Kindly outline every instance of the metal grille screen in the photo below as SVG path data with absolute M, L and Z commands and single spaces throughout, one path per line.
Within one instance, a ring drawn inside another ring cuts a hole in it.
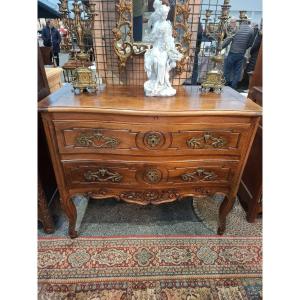
M 96 13 L 93 38 L 93 43 L 97 69 L 98 74 L 102 77 L 105 83 L 111 85 L 119 84 L 130 85 L 142 85 L 146 79 L 146 74 L 144 71 L 144 59 L 143 55 L 133 56 L 127 61 L 126 70 L 120 71 L 118 65 L 118 59 L 113 49 L 113 37 L 112 29 L 116 26 L 117 14 L 115 6 L 119 1 L 107 0 L 93 0 L 89 2 L 96 3 Z M 211 47 L 206 43 L 201 45 L 201 50 L 197 44 L 197 35 L 199 37 L 199 19 L 202 24 L 206 9 L 211 9 L 213 12 L 211 19 L 212 22 L 218 22 L 218 16 L 220 12 L 220 5 L 224 2 L 217 0 L 189 0 L 190 14 L 188 22 L 190 30 L 192 33 L 192 39 L 190 47 L 190 58 L 185 71 L 181 74 L 172 78 L 172 85 L 191 84 L 196 84 L 206 73 L 210 63 L 203 64 L 203 60 L 198 61 L 198 54 L 202 55 L 204 51 L 207 58 L 211 56 L 211 52 L 206 50 Z M 208 62 L 208 58 L 204 59 Z

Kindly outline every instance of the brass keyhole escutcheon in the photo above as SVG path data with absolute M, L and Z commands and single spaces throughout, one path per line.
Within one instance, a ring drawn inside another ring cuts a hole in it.
M 162 177 L 162 174 L 160 170 L 153 168 L 149 169 L 148 169 L 144 172 L 144 176 L 143 177 L 146 182 L 154 184 L 160 182 Z
M 165 143 L 165 139 L 164 135 L 160 132 L 146 132 L 144 136 L 144 142 L 145 146 L 149 149 L 155 149 L 160 147 Z
M 148 145 L 153 148 L 154 147 L 156 147 L 160 142 L 160 136 L 153 134 L 149 136 L 147 140 Z

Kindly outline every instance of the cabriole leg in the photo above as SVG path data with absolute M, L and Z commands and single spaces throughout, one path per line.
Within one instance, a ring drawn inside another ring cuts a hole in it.
M 220 235 L 223 235 L 225 231 L 226 227 L 226 218 L 228 214 L 231 210 L 233 206 L 235 201 L 235 197 L 231 197 L 226 195 L 223 201 L 220 206 L 219 211 L 219 223 L 218 232 L 216 232 Z
M 77 231 L 75 229 L 77 217 L 77 213 L 76 208 L 71 197 L 67 196 L 65 196 L 61 198 L 63 208 L 68 218 L 69 222 L 69 236 L 72 238 L 76 238 L 78 235 Z

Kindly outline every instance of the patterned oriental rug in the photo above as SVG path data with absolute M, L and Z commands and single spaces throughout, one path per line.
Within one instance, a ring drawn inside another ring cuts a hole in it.
M 141 237 L 81 237 L 74 240 L 66 238 L 40 238 L 38 246 L 38 265 L 39 287 L 38 291 L 39 299 L 85 299 L 89 300 L 130 299 L 153 300 L 166 299 L 220 299 L 224 300 L 249 299 L 261 299 L 261 286 L 262 260 L 261 239 L 257 237 L 247 237 L 189 236 L 177 236 L 153 237 L 145 236 Z
M 54 234 L 47 236 L 40 231 L 38 245 L 38 299 L 45 300 L 77 299 L 82 300 L 169 300 L 175 299 L 186 300 L 237 300 L 246 299 L 255 300 L 262 299 L 262 243 L 261 239 L 262 223 L 260 219 L 254 224 L 246 223 L 245 214 L 238 201 L 228 217 L 226 234 L 221 237 L 216 235 L 218 207 L 221 199 L 214 198 L 200 199 L 195 198 L 182 202 L 155 207 L 151 206 L 146 210 L 134 205 L 95 202 L 90 204 L 88 213 L 83 219 L 79 238 L 72 240 L 66 237 L 67 222 L 62 218 Z M 109 212 L 118 217 L 112 222 L 106 216 Z

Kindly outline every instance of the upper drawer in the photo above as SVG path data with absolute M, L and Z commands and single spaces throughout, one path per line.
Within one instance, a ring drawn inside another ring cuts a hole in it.
M 135 124 L 92 121 L 54 121 L 60 153 L 102 153 L 132 155 L 148 155 L 152 156 L 173 155 L 213 154 L 226 155 L 239 155 L 244 142 L 248 137 L 250 123 L 221 123 L 213 124 L 213 118 L 211 123 L 187 124 Z

